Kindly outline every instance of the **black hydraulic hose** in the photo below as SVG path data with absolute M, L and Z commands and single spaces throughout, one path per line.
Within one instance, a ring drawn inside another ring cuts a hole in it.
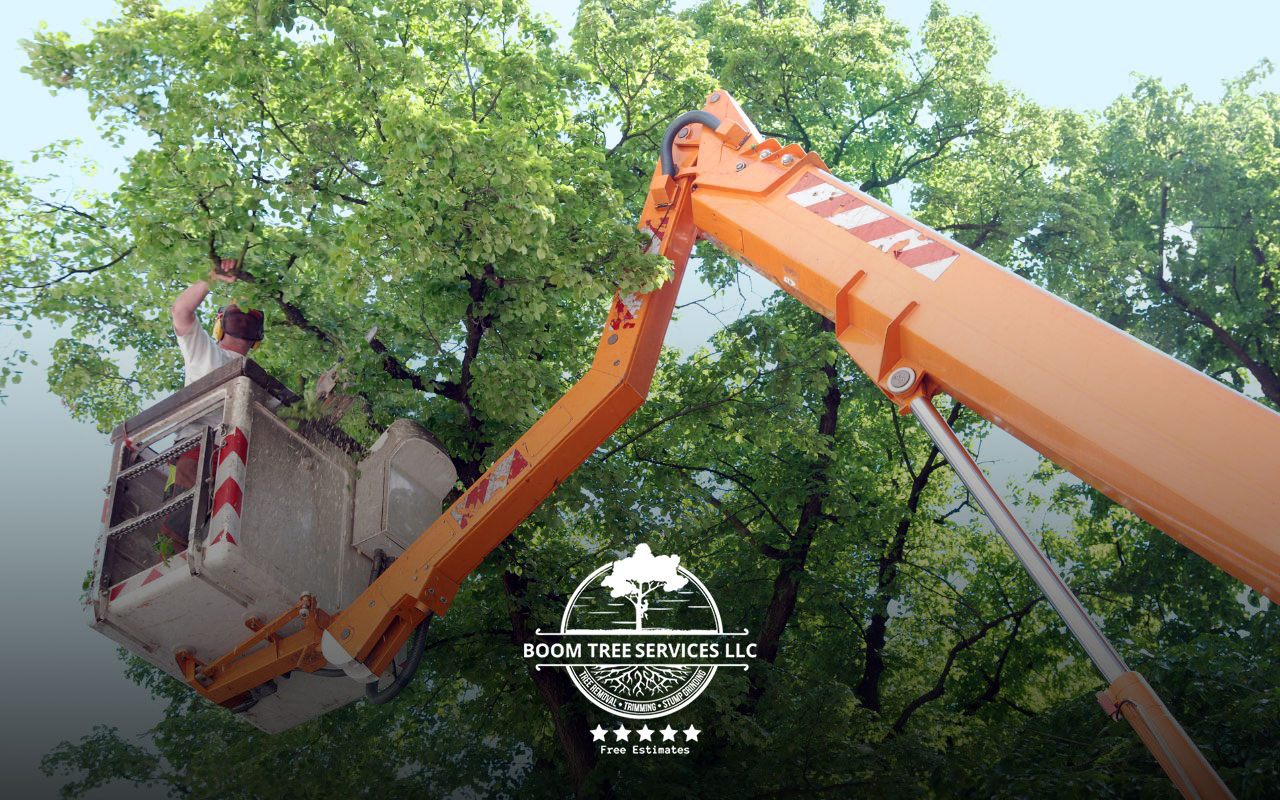
M 319 668 L 308 674 L 321 677 L 346 677 L 346 673 L 342 669 L 334 668 Z
M 366 684 L 366 701 L 372 705 L 382 705 L 391 701 L 405 688 L 415 675 L 423 655 L 427 637 L 427 633 L 433 614 L 428 614 L 413 634 L 415 638 L 411 646 L 410 652 L 401 673 L 385 689 L 379 689 L 376 682 Z
M 664 175 L 671 176 L 675 172 L 673 152 L 674 141 L 679 131 L 687 125 L 695 123 L 699 123 L 714 130 L 720 126 L 721 120 L 707 111 L 687 111 L 674 119 L 667 129 L 663 137 L 660 155 L 662 172 Z

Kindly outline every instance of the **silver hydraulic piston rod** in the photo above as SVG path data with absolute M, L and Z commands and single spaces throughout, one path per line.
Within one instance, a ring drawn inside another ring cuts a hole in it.
M 957 436 L 929 399 L 919 395 L 909 403 L 911 410 L 967 489 L 976 499 L 979 505 L 1106 680 L 1110 684 L 1129 670 L 1123 660 L 1084 609 L 1041 550 L 1013 516 Z
M 910 408 L 942 454 L 1066 625 L 1111 687 L 1098 695 L 1107 713 L 1115 718 L 1124 717 L 1134 728 L 1187 800 L 1230 799 L 1234 797 L 1210 764 L 1146 681 L 1130 670 L 1057 573 L 1040 548 L 1015 519 L 957 436 L 927 397 L 917 396 L 910 403 Z M 903 377 L 898 383 L 908 389 L 915 375 Z M 890 389 L 896 388 L 893 377 L 889 378 Z

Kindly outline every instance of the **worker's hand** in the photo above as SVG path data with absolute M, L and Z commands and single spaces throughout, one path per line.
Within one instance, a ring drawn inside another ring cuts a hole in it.
M 226 258 L 222 258 L 218 266 L 214 268 L 211 277 L 217 280 L 229 283 L 235 282 L 238 277 L 238 263 L 236 259 Z

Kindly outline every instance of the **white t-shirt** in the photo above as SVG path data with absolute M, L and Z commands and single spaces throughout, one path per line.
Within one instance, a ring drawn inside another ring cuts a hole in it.
M 185 366 L 185 385 L 189 385 L 217 369 L 237 359 L 245 358 L 242 354 L 221 348 L 218 344 L 198 323 L 194 323 L 186 335 L 177 337 L 178 342 Z M 216 410 L 179 429 L 176 434 L 175 442 L 197 434 L 206 426 L 217 427 L 222 421 L 222 410 Z
M 242 354 L 221 348 L 215 340 L 197 323 L 193 323 L 187 334 L 177 338 L 185 366 L 185 385 L 189 385 L 217 369 L 237 359 L 245 358 Z

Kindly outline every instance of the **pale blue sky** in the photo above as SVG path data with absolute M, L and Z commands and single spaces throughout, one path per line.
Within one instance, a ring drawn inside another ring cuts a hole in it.
M 0 504 L 7 512 L 0 526 L 0 607 L 5 610 L 0 637 L 11 644 L 0 664 L 0 774 L 13 797 L 55 797 L 57 782 L 37 775 L 37 759 L 61 739 L 84 736 L 95 723 L 114 724 L 129 732 L 141 731 L 159 716 L 143 691 L 122 679 L 112 643 L 87 629 L 76 600 L 80 580 L 90 562 L 109 456 L 101 437 L 88 427 L 71 421 L 38 372 L 13 390 L 11 400 L 0 408 L 0 438 L 10 456 L 0 461 Z M 998 51 L 991 68 L 996 77 L 1043 104 L 1098 110 L 1133 86 L 1132 71 L 1159 76 L 1171 84 L 1186 83 L 1202 98 L 1216 97 L 1223 79 L 1239 75 L 1262 58 L 1280 56 L 1273 42 L 1280 25 L 1280 3 L 1221 1 L 1216 3 L 1077 0 L 1068 3 L 956 0 L 952 11 L 979 14 L 992 30 Z M 66 185 L 110 189 L 119 154 L 100 144 L 79 96 L 54 97 L 18 71 L 24 61 L 15 42 L 44 21 L 81 39 L 87 34 L 82 21 L 110 16 L 115 3 L 104 0 L 59 0 L 43 3 L 7 3 L 5 33 L 0 39 L 0 105 L 7 113 L 0 131 L 0 159 L 20 161 L 34 148 L 58 138 L 84 138 L 85 152 L 107 166 L 95 180 L 75 179 Z M 887 1 L 890 14 L 915 28 L 927 12 L 928 0 Z M 576 3 L 535 0 L 534 7 L 547 10 L 568 30 Z M 686 319 L 671 337 L 692 336 L 707 329 L 708 320 Z M 47 327 L 31 343 L 41 361 L 54 335 Z M 1272 75 L 1265 88 L 1280 90 L 1280 78 Z M 0 348 L 14 345 L 0 333 Z M 997 486 L 1006 479 L 995 466 Z

